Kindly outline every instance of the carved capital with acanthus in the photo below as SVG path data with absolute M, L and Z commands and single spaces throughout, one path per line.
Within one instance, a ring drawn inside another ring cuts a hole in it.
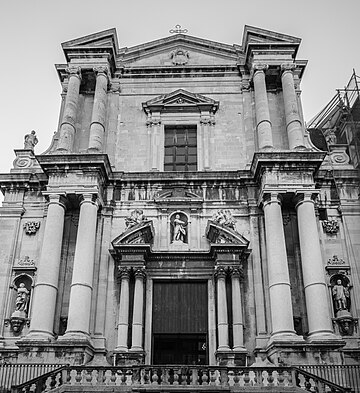
M 217 280 L 221 279 L 225 279 L 227 274 L 227 269 L 225 267 L 221 266 L 216 266 L 215 269 L 214 275 Z
M 235 278 L 242 279 L 244 276 L 243 270 L 242 266 L 235 266 L 237 267 L 232 267 L 229 269 L 230 275 L 233 279 L 233 277 Z
M 145 268 L 136 268 L 134 271 L 135 280 L 136 279 L 138 279 L 144 281 L 146 277 L 146 273 Z
M 79 78 L 81 81 L 81 67 L 79 66 L 71 66 L 67 68 L 66 67 L 66 71 L 69 75 L 69 78 L 74 76 L 75 77 Z
M 287 72 L 293 72 L 296 68 L 296 64 L 292 63 L 282 63 L 281 66 L 281 71 L 282 73 Z
M 119 265 L 118 270 L 118 277 L 122 280 L 129 280 L 130 276 L 130 269 L 127 267 L 120 267 Z

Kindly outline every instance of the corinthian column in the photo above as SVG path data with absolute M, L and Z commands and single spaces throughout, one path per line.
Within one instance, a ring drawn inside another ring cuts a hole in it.
M 286 127 L 290 149 L 304 148 L 304 140 L 303 133 L 302 124 L 299 112 L 296 93 L 294 84 L 293 71 L 296 67 L 296 65 L 292 63 L 286 63 L 281 65 L 282 75 L 281 80 L 282 84 L 285 112 L 286 123 Z
M 218 347 L 217 351 L 230 351 L 229 345 L 228 328 L 227 301 L 226 296 L 226 281 L 225 283 L 226 273 L 224 267 L 218 267 L 215 272 L 215 276 L 217 280 L 217 310 L 218 316 L 217 320 L 218 332 Z
M 263 206 L 265 219 L 266 241 L 269 281 L 269 290 L 272 326 L 272 337 L 281 339 L 289 336 L 295 336 L 293 321 L 293 314 L 291 297 L 289 273 L 288 266 L 283 225 L 281 207 L 281 201 L 277 193 L 274 193 L 265 195 Z
M 58 144 L 57 151 L 61 153 L 71 153 L 73 145 L 74 137 L 76 130 L 75 125 L 76 121 L 78 100 L 80 87 L 81 77 L 81 67 L 70 67 L 66 69 L 69 75 L 69 80 L 67 89 L 67 93 L 65 101 L 65 105 L 60 129 L 60 135 Z
M 233 326 L 233 350 L 235 351 L 244 350 L 243 323 L 243 316 L 241 292 L 240 283 L 241 272 L 240 268 L 232 268 L 231 271 L 232 297 L 232 304 Z
M 335 337 L 332 332 L 331 320 L 327 298 L 327 287 L 325 281 L 318 231 L 314 207 L 314 201 L 311 193 L 305 193 L 299 195 L 296 199 L 297 218 L 298 222 L 302 268 L 305 291 L 305 295 L 310 339 L 320 339 L 326 336 L 331 335 Z
M 94 67 L 94 71 L 96 74 L 96 83 L 91 123 L 90 128 L 89 146 L 88 151 L 97 153 L 103 151 L 103 147 L 105 128 L 106 106 L 107 95 L 108 75 L 108 67 L 104 66 Z
M 96 233 L 97 215 L 98 206 L 93 194 L 83 194 L 80 206 L 80 212 L 76 243 L 71 287 L 70 294 L 69 304 L 68 323 L 66 333 L 61 339 L 76 339 L 85 340 L 89 339 L 89 328 L 92 290 Z
M 144 298 L 144 285 L 145 273 L 144 269 L 137 269 L 135 272 L 135 279 L 134 302 L 133 312 L 132 331 L 132 345 L 130 351 L 138 352 L 139 351 L 143 351 L 142 339 L 143 327 L 143 320 Z
M 269 66 L 265 64 L 254 64 L 253 67 L 254 72 L 253 76 L 253 80 L 255 96 L 255 101 L 256 121 L 257 123 L 256 128 L 257 132 L 259 149 L 271 148 L 273 147 L 272 130 L 268 102 L 265 78 L 265 72 Z
M 56 195 L 50 195 L 46 222 L 42 247 L 37 274 L 37 280 L 34 291 L 30 329 L 27 339 L 46 339 L 53 338 L 53 330 L 56 300 L 57 296 L 60 264 L 61 249 L 62 245 L 64 223 L 65 207 L 63 197 Z
M 121 283 L 120 302 L 119 306 L 118 329 L 117 344 L 116 351 L 122 352 L 126 352 L 128 349 L 127 343 L 128 339 L 128 331 L 129 309 L 129 268 L 121 268 L 120 273 Z

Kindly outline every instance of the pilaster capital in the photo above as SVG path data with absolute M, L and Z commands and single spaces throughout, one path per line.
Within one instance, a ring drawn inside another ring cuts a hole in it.
M 264 207 L 270 204 L 275 203 L 281 205 L 282 201 L 282 195 L 277 192 L 268 192 L 270 193 L 265 193 L 262 198 L 262 202 L 263 206 Z
M 216 266 L 215 269 L 214 275 L 217 280 L 224 279 L 225 279 L 227 274 L 227 270 L 226 267 L 222 266 Z
M 242 79 L 241 84 L 241 89 L 242 91 L 246 91 L 247 92 L 251 90 L 251 86 L 250 81 L 249 79 Z
M 136 268 L 134 271 L 134 275 L 136 280 L 143 280 L 141 281 L 145 280 L 146 276 L 146 273 L 145 268 Z
M 70 77 L 74 76 L 80 79 L 81 81 L 81 67 L 79 66 L 71 66 L 66 68 L 66 72 L 69 74 L 69 78 L 72 78 Z
M 296 64 L 292 63 L 282 63 L 281 66 L 281 70 L 282 74 L 286 72 L 291 72 L 291 73 L 295 70 L 296 66 Z
M 315 201 L 317 197 L 318 193 L 316 190 L 310 190 L 308 191 L 302 192 L 296 193 L 296 194 L 293 200 L 294 200 L 295 206 L 296 208 L 302 204 L 305 203 L 310 203 L 314 205 L 315 205 Z
M 119 265 L 118 270 L 118 277 L 122 280 L 129 280 L 130 276 L 130 268 L 126 267 L 120 267 Z
M 88 193 L 84 193 L 79 197 L 80 201 L 80 206 L 85 203 L 90 203 L 96 206 L 97 207 L 99 206 L 99 202 L 97 194 Z
M 105 76 L 107 79 L 109 76 L 109 70 L 108 66 L 95 66 L 97 67 L 93 67 L 93 70 L 97 76 Z

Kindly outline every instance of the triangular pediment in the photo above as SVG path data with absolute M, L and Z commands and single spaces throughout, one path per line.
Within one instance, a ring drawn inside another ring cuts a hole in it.
M 153 67 L 180 66 L 219 65 L 236 65 L 241 52 L 238 46 L 225 44 L 182 34 L 178 34 L 132 47 L 120 48 L 119 59 L 124 66 L 144 66 Z
M 157 111 L 172 110 L 180 110 L 184 111 L 185 109 L 202 111 L 203 110 L 207 110 L 215 113 L 219 106 L 219 102 L 212 99 L 208 97 L 198 94 L 192 93 L 183 89 L 179 89 L 170 93 L 158 96 L 142 104 L 146 113 Z
M 268 30 L 262 29 L 257 27 L 251 26 L 246 25 L 244 29 L 243 40 L 243 48 L 246 48 L 249 43 L 264 43 L 262 44 L 271 43 L 279 43 L 296 44 L 300 44 L 301 39 L 293 36 L 283 34 Z
M 151 220 L 147 220 L 132 226 L 113 240 L 112 245 L 115 250 L 124 245 L 136 244 L 141 245 L 148 244 L 152 244 L 154 236 L 154 230 L 153 225 Z
M 235 230 L 227 226 L 219 224 L 213 221 L 209 220 L 207 225 L 206 232 L 206 236 L 210 243 L 216 245 L 227 245 L 236 246 L 245 249 L 247 249 L 249 242 L 247 239 Z

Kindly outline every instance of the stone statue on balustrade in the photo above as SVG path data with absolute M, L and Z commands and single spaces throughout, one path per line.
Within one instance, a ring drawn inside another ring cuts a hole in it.
M 36 134 L 36 133 L 33 129 L 30 134 L 26 134 L 24 138 L 24 149 L 34 151 L 34 148 L 38 141 Z
M 146 218 L 144 214 L 143 215 L 143 210 L 139 209 L 134 209 L 136 210 L 131 211 L 130 216 L 126 218 L 125 219 L 125 224 L 127 229 L 128 229 L 138 224 L 141 224 L 145 222 L 146 220 Z
M 348 286 L 344 286 L 342 283 L 341 279 L 338 279 L 332 289 L 332 294 L 333 298 L 334 306 L 336 313 L 343 310 L 344 311 L 349 311 L 350 295 L 350 294 Z

